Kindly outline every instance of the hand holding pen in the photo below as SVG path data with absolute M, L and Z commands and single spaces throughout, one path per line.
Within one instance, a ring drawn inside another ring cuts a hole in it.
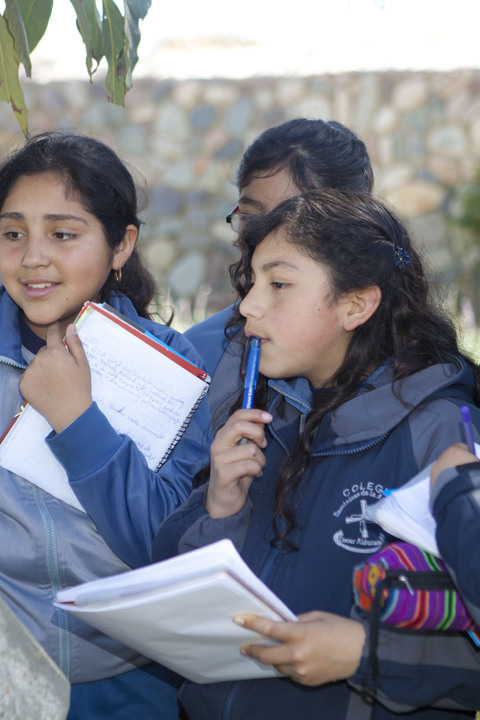
M 467 446 L 468 451 L 473 455 L 477 455 L 475 447 L 472 422 L 470 412 L 468 406 L 462 406 L 461 409 L 462 422 L 464 433 L 465 442 Z
M 432 488 L 439 474 L 445 469 L 469 463 L 475 462 L 478 457 L 474 441 L 473 426 L 471 419 L 469 407 L 463 405 L 460 410 L 463 433 L 464 439 L 464 443 L 455 443 L 445 450 L 434 463 L 430 474 L 431 486 Z
M 453 467 L 457 467 L 478 461 L 478 457 L 474 439 L 473 425 L 471 420 L 470 409 L 466 406 L 462 406 L 460 410 L 465 444 L 457 443 L 446 449 L 440 456 L 433 465 L 430 475 L 431 485 L 432 490 L 438 477 L 443 470 Z M 476 647 L 480 649 L 480 632 L 476 631 L 468 631 L 468 634 Z
M 245 504 L 250 486 L 254 478 L 261 476 L 266 462 L 263 450 L 266 446 L 266 442 L 264 425 L 272 420 L 272 415 L 262 410 L 252 408 L 259 368 L 260 354 L 260 342 L 257 337 L 249 341 L 247 366 L 245 373 L 242 409 L 235 412 L 218 432 L 211 447 L 211 468 L 210 479 L 205 506 L 212 518 L 226 517 L 240 512 Z

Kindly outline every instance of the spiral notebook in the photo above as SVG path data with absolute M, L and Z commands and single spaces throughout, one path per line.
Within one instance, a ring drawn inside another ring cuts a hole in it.
M 106 305 L 89 302 L 84 305 L 75 322 L 81 340 L 90 365 L 93 399 L 118 433 L 128 435 L 144 455 L 150 469 L 158 471 L 185 430 L 194 411 L 207 391 L 210 378 L 206 373 L 152 335 Z M 25 403 L 0 440 L 0 465 L 77 508 L 84 510 L 69 485 L 65 470 L 50 450 L 44 439 L 53 430 L 48 422 L 30 404 Z

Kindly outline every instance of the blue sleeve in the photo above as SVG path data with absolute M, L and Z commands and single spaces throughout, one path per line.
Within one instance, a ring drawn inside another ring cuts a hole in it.
M 209 450 L 212 438 L 208 402 L 205 397 L 193 415 L 187 428 L 166 462 L 157 473 L 149 469 L 142 453 L 128 436 L 118 435 L 95 404 L 66 429 L 48 440 L 49 446 L 66 471 L 72 488 L 109 546 L 124 562 L 133 567 L 150 562 L 154 534 L 162 521 L 190 495 L 194 474 L 209 463 Z M 186 339 L 172 329 L 159 337 L 190 360 L 203 368 L 204 364 Z
M 205 508 L 205 499 L 208 485 L 204 485 L 193 491 L 188 500 L 168 517 L 160 526 L 153 543 L 152 558 L 155 562 L 213 543 L 221 539 L 230 538 L 240 553 L 245 540 L 252 508 L 252 504 L 249 497 L 241 511 L 234 515 L 219 519 L 211 519 Z
M 480 462 L 443 470 L 438 477 L 433 489 L 431 501 L 432 512 L 437 522 L 437 543 L 441 554 L 453 578 L 473 617 L 480 625 L 480 558 L 479 554 L 480 542 Z

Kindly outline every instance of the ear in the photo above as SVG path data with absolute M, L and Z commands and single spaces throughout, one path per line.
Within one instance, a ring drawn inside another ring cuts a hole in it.
M 126 263 L 130 257 L 134 249 L 138 235 L 138 229 L 132 224 L 127 226 L 125 235 L 119 245 L 115 248 L 112 263 L 112 270 L 120 270 Z
M 367 288 L 349 293 L 345 299 L 344 330 L 350 332 L 366 322 L 375 312 L 379 306 L 382 297 L 380 288 L 374 285 Z

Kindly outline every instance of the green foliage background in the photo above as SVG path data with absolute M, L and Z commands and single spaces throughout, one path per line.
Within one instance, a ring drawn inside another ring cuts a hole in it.
M 449 236 L 449 243 L 454 261 L 450 274 L 451 292 L 454 313 L 459 319 L 459 328 L 465 349 L 480 363 L 480 331 L 479 327 L 480 313 L 480 166 L 474 172 L 469 182 L 463 184 L 454 190 L 447 205 L 445 217 Z
M 151 0 L 123 0 L 124 15 L 113 0 L 102 0 L 102 13 L 98 11 L 96 0 L 70 0 L 76 14 L 76 25 L 84 43 L 86 52 L 86 67 L 90 80 L 104 57 L 108 66 L 105 85 L 108 100 L 118 105 L 123 105 L 126 92 L 132 87 L 132 73 L 138 59 L 137 51 L 140 40 L 139 20 L 144 20 L 151 5 Z M 24 134 L 28 136 L 28 111 L 19 79 L 19 69 L 22 64 L 27 77 L 31 77 L 32 68 L 30 55 L 43 36 L 48 26 L 53 6 L 53 0 L 5 0 L 5 11 L 0 17 L 0 100 L 9 103 Z

